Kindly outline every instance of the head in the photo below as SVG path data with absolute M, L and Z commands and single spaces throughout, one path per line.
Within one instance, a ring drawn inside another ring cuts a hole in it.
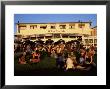
M 34 52 L 39 53 L 39 51 L 37 50 Z
M 22 53 L 19 57 L 19 58 L 23 57 L 23 55 Z
M 73 51 L 72 53 L 71 51 L 71 55 L 74 55 Z
M 26 52 L 24 52 L 23 54 L 25 57 L 26 53 Z
M 59 53 L 58 56 L 61 56 L 63 54 Z
M 68 54 L 68 58 L 72 57 L 70 56 L 72 55 Z
M 88 52 L 89 52 L 89 49 L 85 50 Z
M 60 43 L 63 44 L 63 42 Z

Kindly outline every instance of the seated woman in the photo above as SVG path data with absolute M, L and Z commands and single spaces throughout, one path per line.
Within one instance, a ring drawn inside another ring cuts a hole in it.
M 76 69 L 80 70 L 84 70 L 85 68 L 85 50 L 83 50 L 85 49 L 81 50 L 79 60 L 78 66 L 77 64 Z
M 55 51 L 52 47 L 51 52 L 51 57 L 53 57 L 54 59 L 55 55 Z
M 37 49 L 32 55 L 33 55 L 33 58 L 29 60 L 31 61 L 29 62 L 36 63 L 40 61 L 40 55 Z
M 66 62 L 66 70 L 70 69 L 74 69 L 75 68 L 73 62 L 74 62 L 71 57 L 69 54 Z
M 83 49 L 81 49 L 80 54 L 79 63 L 80 65 L 84 65 L 85 61 L 85 59 L 86 51 Z
M 93 49 L 89 49 L 86 53 L 86 62 L 84 63 L 89 64 L 90 64 L 94 66 L 96 66 L 96 64 L 95 64 L 93 59 L 95 52 Z
M 25 57 L 25 53 L 24 53 L 20 56 L 19 60 L 19 64 L 26 64 Z
M 71 58 L 73 61 L 73 63 L 76 67 L 77 64 L 76 57 L 74 53 L 75 52 L 71 52 Z
M 92 55 L 90 51 L 91 50 L 87 50 L 85 54 L 85 56 L 82 56 L 81 54 L 80 61 L 81 64 L 77 66 L 77 69 L 89 71 L 91 69 L 91 65 L 93 61 Z
M 88 64 L 91 64 L 93 61 L 93 52 L 89 49 L 88 51 L 87 49 L 86 56 L 85 55 L 86 62 L 84 63 Z

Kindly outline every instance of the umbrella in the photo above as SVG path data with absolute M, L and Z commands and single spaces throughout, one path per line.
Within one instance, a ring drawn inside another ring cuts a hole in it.
M 71 40 L 71 43 L 75 43 L 75 41 L 78 45 L 79 44 L 81 43 L 77 40 Z
M 49 39 L 47 41 L 46 39 L 46 44 L 50 43 L 48 44 L 50 44 L 54 42 L 53 40 Z
M 57 41 L 60 43 L 62 42 L 65 43 L 65 41 L 61 39 Z
M 43 44 L 45 44 L 43 43 L 45 42 L 40 39 L 36 40 L 36 43 Z

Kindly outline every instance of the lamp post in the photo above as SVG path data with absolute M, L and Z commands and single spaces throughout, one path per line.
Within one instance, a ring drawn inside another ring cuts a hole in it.
M 19 20 L 18 23 L 18 33 L 20 33 L 19 24 Z
M 81 37 L 83 37 L 83 26 L 82 28 L 83 25 L 81 20 L 80 25 L 81 30 L 82 29 Z M 82 40 L 81 39 L 81 41 L 82 41 Z

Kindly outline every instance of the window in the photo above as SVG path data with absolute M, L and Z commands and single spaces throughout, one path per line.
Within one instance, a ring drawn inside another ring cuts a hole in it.
M 71 38 L 77 38 L 74 36 L 68 36 Z
M 52 36 L 45 36 L 46 39 L 52 39 Z
M 34 26 L 30 26 L 30 29 L 34 29 Z
M 74 29 L 75 28 L 75 24 L 69 24 L 69 29 Z
M 94 43 L 97 43 L 97 39 L 94 39 Z
M 93 36 L 93 31 L 91 31 L 91 36 Z
M 26 29 L 26 25 L 22 26 L 24 25 L 20 25 L 19 28 L 21 30 L 25 30 Z
M 30 25 L 30 29 L 34 29 L 37 28 L 37 25 Z
M 93 43 L 93 39 L 89 39 L 89 43 Z
M 66 29 L 66 25 L 60 25 L 60 27 L 59 25 L 60 29 Z
M 47 24 L 46 26 L 40 26 L 40 29 L 46 29 L 47 28 Z
M 83 37 L 79 36 L 78 35 L 77 40 L 81 41 L 83 39 L 81 38 Z
M 51 26 L 51 29 L 55 29 L 55 26 Z
M 36 38 L 40 39 L 44 39 L 44 37 L 42 36 Z
M 67 34 L 62 34 L 63 39 L 64 38 L 68 38 L 69 35 Z
M 61 38 L 60 34 L 54 34 L 54 38 Z
M 77 37 L 73 34 L 69 34 L 69 38 L 75 38 Z
M 82 28 L 86 25 L 85 24 L 81 23 L 77 26 L 80 28 Z
M 32 37 L 29 39 L 33 40 L 36 40 L 36 37 Z
M 94 44 L 94 46 L 97 46 L 97 44 Z
M 88 39 L 85 39 L 85 43 L 87 44 L 89 42 Z

